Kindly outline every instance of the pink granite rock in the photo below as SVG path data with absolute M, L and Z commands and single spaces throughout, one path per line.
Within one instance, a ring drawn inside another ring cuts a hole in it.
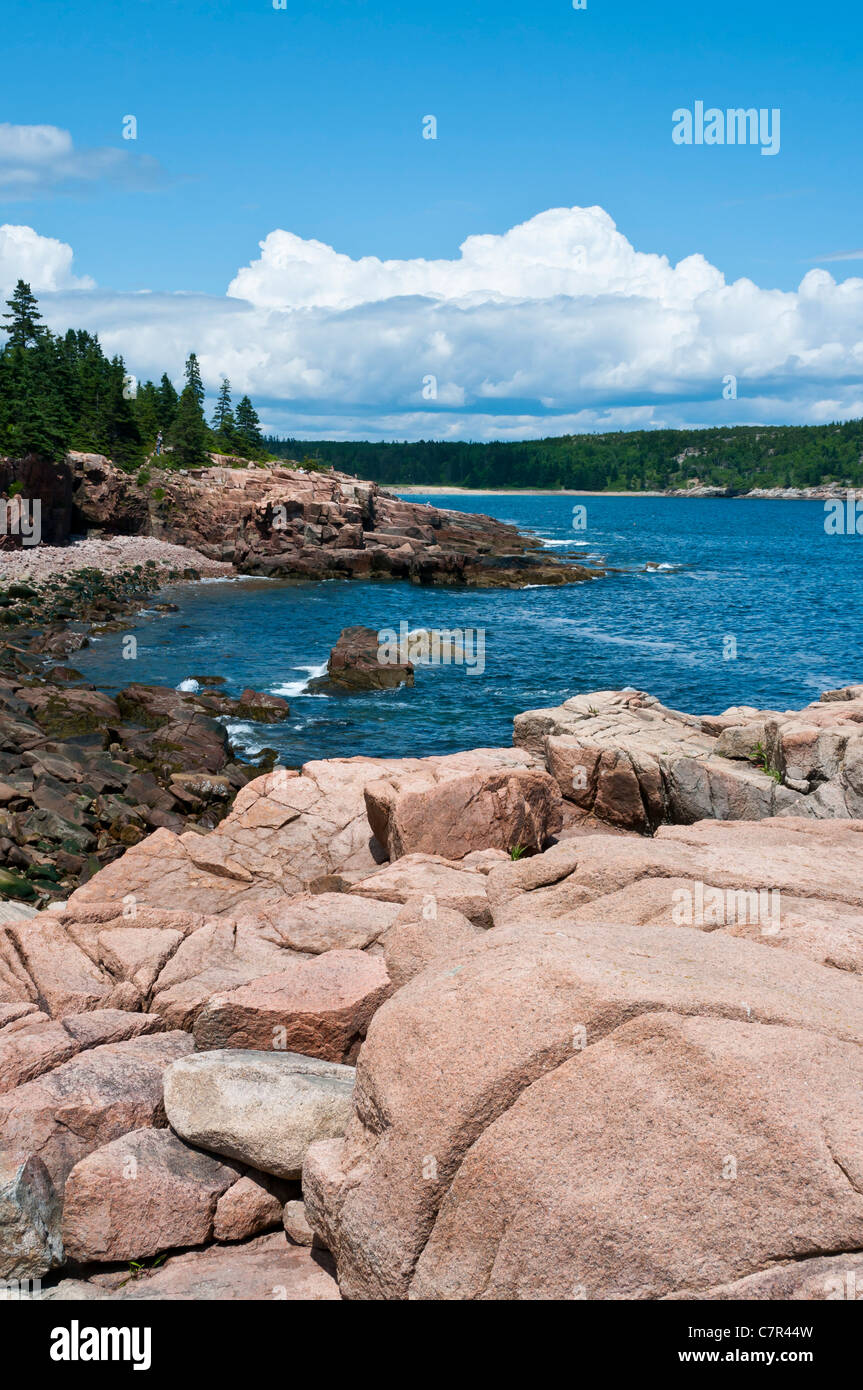
M 706 1290 L 758 1273 L 774 1262 L 830 1251 L 858 1249 L 863 1238 L 862 1048 L 798 1029 L 660 1014 L 633 1020 L 528 1087 L 505 1114 L 489 1125 L 464 1157 L 418 1262 L 409 1293 L 417 1299 L 658 1299 L 678 1289 Z
M 266 1175 L 249 1173 L 241 1177 L 220 1197 L 216 1206 L 213 1228 L 214 1239 L 222 1241 L 236 1241 L 243 1240 L 281 1226 L 284 1202 L 283 1191 L 285 1185 Z
M 158 1017 L 115 1010 L 98 1010 L 89 1013 L 68 1015 L 61 1020 L 48 1020 L 44 1015 L 24 1016 L 13 1030 L 0 1030 L 0 1093 L 5 1093 L 32 1080 L 87 1049 L 161 1031 L 164 1025 Z
M 335 1062 L 352 1061 L 374 1013 L 393 989 L 383 961 L 359 951 L 334 950 L 284 968 L 280 973 L 260 977 L 234 990 L 213 995 L 199 1015 L 194 1026 L 195 1045 L 202 1051 L 218 1048 L 277 1050 L 293 1052 Z
M 193 1051 L 193 1039 L 184 1032 L 169 1032 L 91 1048 L 41 1076 L 0 1096 L 0 1153 L 5 1161 L 21 1162 L 34 1153 L 41 1157 L 55 1185 L 61 1187 L 71 1169 L 89 1152 L 136 1128 L 166 1125 L 162 1088 L 162 1072 L 171 1062 Z
M 65 1185 L 62 1231 L 66 1256 L 81 1262 L 122 1262 L 150 1257 L 166 1250 L 204 1244 L 212 1237 L 217 1201 L 237 1181 L 236 1167 L 188 1146 L 169 1130 L 147 1128 L 128 1132 L 82 1158 L 69 1173 Z
M 402 1297 L 408 1290 L 411 1270 L 433 1226 L 438 1208 L 471 1143 L 534 1082 L 639 1014 L 661 1011 L 779 1026 L 762 1032 L 800 1028 L 846 1044 L 863 1042 L 863 994 L 857 978 L 748 940 L 672 927 L 609 925 L 581 926 L 563 917 L 542 925 L 527 911 L 521 925 L 493 929 L 454 958 L 432 965 L 394 994 L 376 1014 L 358 1061 L 354 1113 L 343 1138 L 310 1148 L 303 1173 L 304 1196 L 312 1223 L 338 1260 L 341 1285 L 349 1297 Z
M 283 1233 L 259 1236 L 240 1245 L 219 1245 L 174 1256 L 166 1260 L 160 1267 L 137 1278 L 126 1275 L 109 1280 L 65 1280 L 44 1296 L 54 1301 L 90 1299 L 144 1301 L 309 1301 L 338 1300 L 340 1296 L 337 1283 L 310 1250 L 288 1243 Z
M 401 988 L 429 965 L 444 958 L 457 955 L 462 948 L 470 945 L 483 934 L 483 929 L 471 922 L 462 914 L 450 908 L 438 907 L 433 900 L 426 902 L 415 898 L 407 903 L 392 926 L 387 931 L 381 939 L 386 969 L 394 989 Z
M 494 848 L 510 851 L 517 848 L 537 850 L 561 827 L 560 793 L 553 779 L 532 765 L 532 758 L 515 749 L 504 760 L 497 750 L 476 750 L 460 765 L 442 759 L 419 771 L 395 773 L 366 785 L 365 796 L 371 828 L 392 861 L 413 853 L 441 853 L 456 861 L 472 851 Z

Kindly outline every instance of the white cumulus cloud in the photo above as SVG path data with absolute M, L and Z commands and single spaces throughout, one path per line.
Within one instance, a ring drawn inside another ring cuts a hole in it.
M 694 295 L 722 285 L 722 276 L 701 256 L 690 256 L 673 268 L 665 256 L 636 252 L 602 207 L 550 209 L 500 235 L 475 235 L 464 240 L 458 260 L 380 260 L 374 257 L 353 259 L 316 240 L 306 240 L 283 230 L 272 231 L 260 244 L 261 257 L 238 272 L 227 293 L 261 307 L 287 309 L 322 307 L 343 309 L 405 295 L 418 295 L 437 300 L 476 303 L 488 300 L 526 299 L 603 294 L 636 295 L 673 304 L 689 302 Z
M 77 277 L 72 274 L 73 251 L 71 246 L 53 238 L 39 236 L 30 226 L 0 225 L 0 292 L 7 293 L 13 288 L 19 278 L 29 283 L 34 292 L 95 288 L 91 277 Z
M 299 437 L 442 438 L 529 438 L 581 430 L 772 421 L 814 422 L 860 415 L 863 396 L 863 278 L 836 279 L 825 269 L 810 270 L 795 291 L 763 288 L 745 277 L 731 283 L 700 254 L 673 264 L 662 254 L 637 251 L 602 208 L 550 209 L 501 234 L 469 236 L 453 260 L 352 258 L 320 242 L 273 230 L 260 244 L 260 256 L 237 272 L 224 296 L 181 294 L 120 294 L 96 289 L 69 299 L 71 251 L 28 230 L 32 257 L 55 269 L 42 309 L 53 327 L 83 326 L 99 332 L 107 351 L 122 352 L 139 379 L 166 370 L 178 380 L 187 351 L 197 350 L 208 389 L 215 390 L 223 374 L 259 403 L 265 425 Z M 737 379 L 737 399 L 722 398 L 727 376 Z M 60 249 L 65 259 L 50 261 L 48 246 Z M 0 269 L 9 264 L 0 240 Z

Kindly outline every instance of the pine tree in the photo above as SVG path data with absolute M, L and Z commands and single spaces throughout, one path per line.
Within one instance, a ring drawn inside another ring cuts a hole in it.
M 233 438 L 235 427 L 234 413 L 232 408 L 230 383 L 228 379 L 224 378 L 221 385 L 212 420 L 212 426 L 223 442 L 229 446 Z
M 141 438 L 147 445 L 152 445 L 155 441 L 160 428 L 160 416 L 159 409 L 160 399 L 158 390 L 152 381 L 148 380 L 142 385 L 138 389 L 134 404 L 134 410 Z
M 76 386 L 76 406 L 70 441 L 72 447 L 103 452 L 106 398 L 108 388 L 109 366 L 97 337 L 85 332 L 77 333 L 72 356 L 72 364 Z
M 193 392 L 199 407 L 203 411 L 205 396 L 205 391 L 202 380 L 197 355 L 193 352 L 188 355 L 185 367 L 185 376 L 186 382 Z
M 164 431 L 169 431 L 176 414 L 179 398 L 178 394 L 171 380 L 166 373 L 163 373 L 157 392 L 158 400 L 157 408 L 158 412 L 158 426 Z
M 169 435 L 176 459 L 185 467 L 194 467 L 206 461 L 207 429 L 202 410 L 192 385 L 188 384 L 181 393 L 175 417 Z
M 252 456 L 261 450 L 263 442 L 260 426 L 259 418 L 248 396 L 244 395 L 238 404 L 235 414 L 236 437 L 239 446 Z
M 16 457 L 36 454 L 53 461 L 62 457 L 67 448 L 68 426 L 44 371 L 34 361 L 34 353 L 18 345 L 2 354 L 3 371 L 0 378 L 3 400 L 0 416 L 2 431 L 0 438 L 0 452 Z
M 103 387 L 100 400 L 100 430 L 99 441 L 100 449 L 120 467 L 130 468 L 141 460 L 141 438 L 135 412 L 134 401 L 126 394 L 127 375 L 123 359 L 116 355 L 106 366 L 103 376 Z
M 10 312 L 2 317 L 7 324 L 8 347 L 26 347 L 37 341 L 41 333 L 45 331 L 41 323 L 41 315 L 38 310 L 38 303 L 28 284 L 19 278 L 12 296 L 6 303 Z

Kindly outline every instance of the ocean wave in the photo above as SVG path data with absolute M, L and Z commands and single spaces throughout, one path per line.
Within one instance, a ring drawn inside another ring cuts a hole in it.
M 249 722 L 233 720 L 227 717 L 222 716 L 219 722 L 223 722 L 231 744 L 242 752 L 253 757 L 269 745 L 261 741 L 261 726 Z
M 286 698 L 297 697 L 306 693 L 309 682 L 326 674 L 327 670 L 327 663 L 313 666 L 297 666 L 292 669 L 308 673 L 304 679 L 284 683 L 270 687 L 269 693 Z
M 204 576 L 197 582 L 202 585 L 221 584 L 232 584 L 253 581 L 262 582 L 279 582 L 278 577 L 267 575 L 243 574 L 232 574 L 216 576 Z

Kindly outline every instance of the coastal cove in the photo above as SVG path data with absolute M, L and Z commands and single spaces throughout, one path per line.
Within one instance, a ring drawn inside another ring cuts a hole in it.
M 196 1387 L 226 1374 L 226 1346 L 254 1365 L 305 1305 L 343 1302 L 342 1322 L 379 1303 L 546 1304 L 596 1355 L 639 1377 L 713 1365 L 844 1369 L 854 1354 L 863 1290 L 863 261 L 857 155 L 863 114 L 858 11 L 755 6 L 731 26 L 693 5 L 436 6 L 433 23 L 400 5 L 148 4 L 146 13 L 84 2 L 66 15 L 7 5 L 0 232 L 0 1302 L 13 1302 L 39 1371 L 146 1371 Z
M 74 657 L 84 679 L 109 692 L 132 681 L 175 686 L 194 675 L 222 676 L 232 695 L 248 686 L 289 699 L 290 719 L 267 727 L 228 721 L 231 740 L 249 755 L 273 747 L 287 766 L 325 757 L 424 755 L 510 742 L 513 715 L 530 707 L 553 705 L 579 692 L 635 686 L 680 709 L 711 713 L 739 703 L 783 709 L 816 699 L 821 691 L 855 681 L 863 663 L 859 616 L 863 585 L 863 537 L 826 534 L 824 504 L 752 500 L 746 508 L 731 507 L 725 500 L 653 497 L 513 495 L 435 494 L 434 505 L 487 514 L 539 536 L 552 556 L 608 565 L 605 577 L 586 583 L 495 591 L 421 587 L 387 579 L 296 583 L 250 577 L 182 585 L 164 593 L 181 611 L 158 615 L 146 611 L 121 632 L 105 632 Z M 457 664 L 418 668 L 414 688 L 344 695 L 306 692 L 308 680 L 320 674 L 341 629 L 352 624 L 397 629 L 402 621 L 412 627 L 485 630 L 485 669 L 472 672 Z M 122 638 L 131 633 L 138 641 L 135 661 L 122 659 Z M 573 506 L 586 506 L 585 528 L 573 530 Z

